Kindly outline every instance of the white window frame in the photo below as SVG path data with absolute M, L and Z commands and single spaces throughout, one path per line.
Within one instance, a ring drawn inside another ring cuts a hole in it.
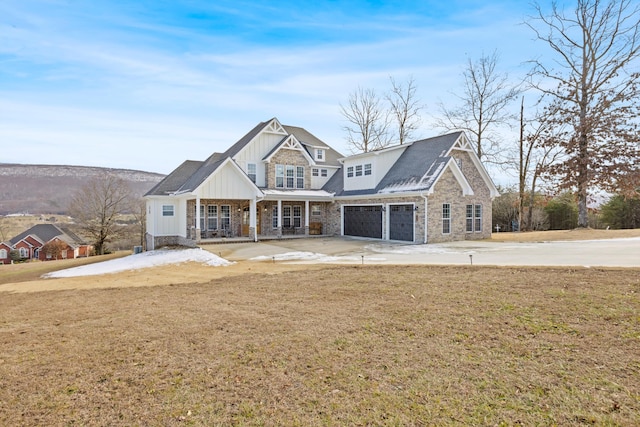
M 478 232 L 482 232 L 482 218 L 483 214 L 482 210 L 482 204 L 467 204 L 465 209 L 466 211 L 466 233 Z
M 272 228 L 275 229 L 278 227 L 278 207 L 279 206 L 275 205 L 272 208 Z
M 209 230 L 217 230 L 218 228 L 218 206 L 216 205 L 208 205 L 207 208 L 207 222 L 206 222 L 208 231 Z
M 319 169 L 317 168 L 312 168 L 312 176 L 317 177 L 318 177 L 320 173 L 319 174 Z
M 365 176 L 372 175 L 372 165 L 371 163 L 367 163 L 365 164 L 364 165 L 364 174 Z
M 358 177 L 363 175 L 363 165 L 356 165 L 355 168 L 355 176 Z
M 442 234 L 451 234 L 451 204 L 449 203 L 443 203 L 442 206 Z
M 315 205 L 311 205 L 311 215 L 314 216 L 321 216 L 322 214 L 321 206 L 316 204 Z
M 477 232 L 482 232 L 482 221 L 483 213 L 482 204 L 476 204 L 474 207 L 474 231 Z
M 285 228 L 291 228 L 292 224 L 292 206 L 290 205 L 283 205 L 282 220 L 282 227 Z
M 305 173 L 305 169 L 304 166 L 296 166 L 295 187 L 295 188 L 300 189 L 304 189 L 305 185 L 305 181 L 304 177 Z
M 320 170 L 321 177 L 328 177 L 328 170 L 323 168 L 323 169 Z
M 320 161 L 324 161 L 325 155 L 324 157 L 325 151 L 324 149 L 316 149 L 316 160 Z
M 196 227 L 202 230 L 206 230 L 205 225 L 206 225 L 205 218 L 206 207 L 203 203 L 200 206 L 200 222 L 199 227 L 197 227 L 199 225 L 197 224 L 196 223 Z M 194 212 L 198 213 L 197 212 L 197 207 L 194 206 Z M 197 215 L 195 219 L 194 217 L 194 222 L 196 221 Z
M 257 177 L 257 165 L 254 163 L 248 163 L 247 166 L 247 174 L 253 183 L 256 183 Z
M 285 171 L 285 166 L 280 164 L 276 164 L 275 167 L 275 187 L 278 188 L 285 188 Z
M 173 217 L 175 214 L 175 206 L 173 205 L 162 205 L 162 216 L 165 217 Z
M 293 205 L 292 208 L 292 224 L 294 228 L 300 228 L 302 224 L 302 206 L 300 205 Z
M 28 258 L 29 254 L 28 249 L 24 247 L 20 247 L 18 251 L 21 258 Z
M 229 205 L 220 205 L 220 211 L 219 216 L 220 220 L 219 227 L 222 229 L 226 230 L 230 230 L 231 228 L 231 206 Z
M 0 248 L 0 259 L 4 259 L 8 258 L 8 253 L 6 249 L 2 248 L 1 250 Z
M 295 188 L 296 178 L 296 167 L 292 165 L 286 165 L 285 168 L 285 188 Z
M 354 168 L 353 166 L 349 166 L 348 168 L 347 166 L 347 177 L 350 178 L 354 176 Z

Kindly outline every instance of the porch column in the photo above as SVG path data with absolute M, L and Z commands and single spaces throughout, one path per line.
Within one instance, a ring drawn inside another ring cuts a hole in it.
M 196 205 L 195 210 L 196 208 L 195 221 L 195 238 L 196 242 L 200 242 L 201 240 L 200 218 L 200 199 L 198 195 L 196 198 Z
M 305 220 L 304 224 L 305 228 L 305 235 L 308 236 L 309 234 L 309 224 L 310 212 L 309 214 L 310 205 L 309 200 L 305 200 Z
M 277 228 L 278 228 L 277 232 L 278 236 L 282 236 L 282 201 L 278 199 L 277 204 Z
M 249 238 L 253 238 L 254 242 L 257 242 L 257 202 L 255 198 L 250 200 L 250 215 L 249 234 Z

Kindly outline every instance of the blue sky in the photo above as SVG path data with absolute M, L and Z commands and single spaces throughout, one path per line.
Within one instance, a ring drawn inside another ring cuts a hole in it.
M 454 102 L 451 92 L 458 92 L 466 62 L 497 50 L 500 55 L 500 68 L 517 80 L 528 70 L 524 62 L 538 55 L 531 30 L 522 23 L 531 12 L 527 2 L 503 1 L 272 1 L 181 0 L 165 1 L 2 0 L 0 10 L 0 163 L 63 164 L 125 168 L 168 173 L 185 160 L 203 160 L 215 151 L 223 151 L 261 121 L 276 117 L 284 124 L 303 127 L 343 153 L 348 154 L 340 106 L 358 86 L 375 89 L 380 94 L 389 89 L 389 76 L 401 82 L 413 76 L 418 87 L 418 97 L 425 106 L 419 137 L 429 137 L 442 132 L 430 126 L 430 115 L 437 114 L 437 101 Z

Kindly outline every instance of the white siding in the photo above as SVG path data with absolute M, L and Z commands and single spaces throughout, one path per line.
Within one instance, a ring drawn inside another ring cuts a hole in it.
M 401 147 L 403 148 L 386 151 L 381 151 L 358 155 L 344 161 L 343 171 L 344 175 L 344 189 L 348 191 L 354 190 L 374 189 L 402 154 L 406 147 Z M 364 168 L 365 164 L 372 164 L 372 175 L 364 175 L 364 169 L 362 176 L 355 176 L 355 169 L 359 164 Z M 348 177 L 348 167 L 354 167 L 354 177 Z
M 380 182 L 399 158 L 405 151 L 406 147 L 403 149 L 398 149 L 381 153 L 378 157 L 377 155 L 376 164 L 374 169 L 375 185 L 376 185 Z
M 317 176 L 317 177 L 312 175 L 311 178 L 310 189 L 321 189 L 336 172 L 336 169 L 324 167 L 319 165 L 317 166 L 309 166 L 310 169 L 316 168 L 320 170 L 321 169 L 327 169 L 327 177 Z
M 186 199 L 171 197 L 163 197 L 147 200 L 147 232 L 155 236 L 170 236 L 179 235 L 185 237 L 186 231 Z M 172 205 L 174 208 L 174 216 L 163 216 L 163 205 Z
M 246 145 L 234 158 L 237 164 L 247 173 L 247 163 L 255 163 L 257 167 L 257 175 L 256 184 L 260 187 L 266 187 L 265 176 L 265 164 L 262 160 L 284 137 L 285 135 L 266 133 L 261 133 L 249 144 Z
M 200 186 L 197 192 L 198 196 L 203 199 L 253 199 L 256 195 L 256 190 L 252 186 L 247 177 L 242 174 L 233 164 L 229 162 L 219 169 Z

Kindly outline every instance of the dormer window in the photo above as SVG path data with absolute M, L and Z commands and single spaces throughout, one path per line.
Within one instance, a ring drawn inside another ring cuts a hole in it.
M 316 149 L 316 160 L 319 161 L 324 161 L 325 157 L 325 150 L 323 149 Z

